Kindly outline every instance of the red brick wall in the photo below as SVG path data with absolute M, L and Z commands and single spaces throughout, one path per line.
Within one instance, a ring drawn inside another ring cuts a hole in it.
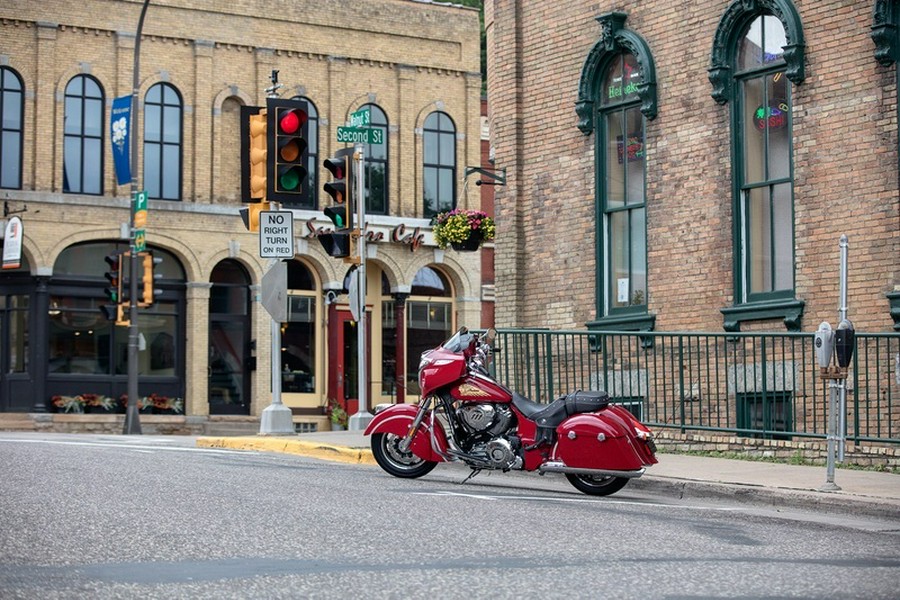
M 595 316 L 594 134 L 585 137 L 578 129 L 574 105 L 583 63 L 602 32 L 594 17 L 615 9 L 629 14 L 625 26 L 643 37 L 655 58 L 659 110 L 657 118 L 646 125 L 649 310 L 657 315 L 656 330 L 722 330 L 723 318 L 720 309 L 734 304 L 729 106 L 715 104 L 707 74 L 715 32 L 729 2 L 722 0 L 658 0 L 572 1 L 561 11 L 555 3 L 487 0 L 484 16 L 488 34 L 488 91 L 491 129 L 497 168 L 507 167 L 510 185 L 496 189 L 498 236 L 496 244 L 497 321 L 500 326 L 581 327 Z M 806 40 L 806 81 L 793 87 L 796 296 L 806 302 L 802 329 L 811 331 L 823 320 L 836 321 L 839 298 L 839 237 L 844 232 L 850 237 L 849 314 L 859 330 L 888 331 L 893 327 L 885 294 L 900 288 L 900 193 L 898 187 L 897 91 L 896 66 L 882 67 L 874 59 L 871 3 L 840 0 L 796 0 Z M 785 329 L 780 320 L 742 324 L 742 329 Z

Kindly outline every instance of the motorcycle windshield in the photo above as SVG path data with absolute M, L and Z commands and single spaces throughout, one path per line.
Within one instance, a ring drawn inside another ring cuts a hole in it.
M 459 353 L 468 348 L 472 341 L 473 335 L 468 332 L 467 328 L 463 327 L 450 338 L 442 344 L 442 348 L 450 352 Z

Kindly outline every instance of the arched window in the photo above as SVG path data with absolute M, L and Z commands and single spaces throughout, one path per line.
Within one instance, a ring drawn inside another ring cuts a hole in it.
M 713 97 L 720 103 L 731 102 L 731 125 L 733 206 L 734 306 L 723 308 L 726 330 L 737 331 L 743 321 L 783 317 L 787 329 L 799 330 L 804 303 L 795 299 L 794 254 L 794 194 L 792 120 L 792 86 L 802 83 L 804 76 L 804 40 L 799 16 L 790 0 L 774 0 L 765 4 L 733 2 L 720 22 L 714 43 L 710 79 L 713 84 Z
M 208 401 L 210 414 L 250 414 L 250 370 L 247 363 L 251 353 L 251 294 L 249 273 L 243 265 L 232 259 L 225 259 L 215 266 L 210 276 L 209 321 Z
M 456 128 L 450 116 L 443 112 L 435 111 L 428 115 L 424 123 L 423 134 L 424 157 L 423 162 L 424 217 L 429 218 L 441 213 L 455 208 L 456 154 Z
M 109 284 L 104 276 L 106 267 L 103 257 L 127 250 L 127 245 L 113 241 L 80 243 L 66 248 L 55 261 L 50 289 L 48 341 L 50 355 L 48 365 L 51 388 L 62 390 L 60 386 L 73 385 L 68 374 L 93 375 L 108 381 L 109 377 L 127 374 L 127 328 L 116 326 L 102 315 L 98 307 L 107 301 L 103 291 Z M 153 248 L 154 256 L 163 260 L 153 270 L 161 277 L 156 286 L 162 292 L 150 307 L 142 308 L 139 315 L 141 331 L 147 342 L 148 354 L 141 359 L 140 375 L 143 387 L 150 384 L 154 393 L 174 397 L 183 397 L 184 350 L 184 271 L 177 258 L 165 250 Z M 123 382 L 116 379 L 107 395 L 117 398 L 125 391 Z M 71 388 L 78 393 L 84 390 L 83 383 L 81 389 Z
M 653 330 L 656 316 L 648 312 L 647 244 L 646 223 L 646 123 L 657 116 L 655 63 L 647 43 L 635 32 L 625 28 L 626 13 L 610 12 L 596 18 L 601 25 L 601 37 L 590 50 L 583 66 L 576 111 L 580 119 L 578 126 L 584 134 L 595 133 L 595 160 L 596 185 L 594 198 L 597 216 L 596 235 L 596 320 L 587 324 L 590 329 Z
M 89 75 L 77 75 L 70 80 L 65 89 L 64 126 L 63 191 L 68 193 L 103 195 L 103 187 L 104 93 L 98 81 Z
M 645 124 L 636 90 L 641 81 L 639 68 L 632 54 L 623 54 L 614 58 L 607 67 L 600 92 L 600 105 L 598 119 L 598 155 L 601 159 L 602 180 L 598 180 L 602 223 L 600 232 L 606 315 L 610 316 L 627 312 L 646 312 L 647 292 L 647 272 L 645 172 Z
M 370 112 L 370 134 L 383 143 L 365 145 L 366 209 L 367 214 L 387 215 L 389 210 L 389 177 L 388 162 L 389 150 L 387 117 L 380 107 L 374 104 L 366 104 L 359 109 L 368 108 Z
M 0 69 L 0 114 L 2 118 L 0 125 L 0 188 L 15 189 L 21 189 L 22 183 L 24 88 L 21 78 L 15 71 L 3 65 Z
M 314 393 L 316 389 L 316 319 L 317 289 L 316 282 L 309 268 L 303 263 L 297 260 L 291 260 L 287 262 L 288 320 L 282 324 L 281 342 L 282 390 L 287 393 Z
M 307 104 L 308 115 L 307 128 L 307 152 L 308 156 L 306 181 L 302 185 L 302 192 L 295 203 L 284 205 L 290 208 L 314 210 L 318 208 L 318 196 L 320 189 L 318 175 L 319 120 L 317 107 L 308 97 L 296 96 L 295 100 L 304 100 Z
M 148 90 L 144 103 L 144 183 L 149 198 L 169 200 L 180 200 L 182 187 L 182 141 L 183 137 L 182 100 L 176 88 L 167 83 L 157 83 Z
M 785 75 L 782 49 L 786 42 L 783 26 L 774 16 L 766 15 L 755 18 L 740 42 L 735 76 L 739 91 L 735 107 L 738 138 L 736 156 L 743 156 L 734 170 L 739 176 L 740 189 L 736 217 L 740 223 L 740 238 L 742 285 L 741 299 L 745 302 L 768 299 L 775 295 L 793 297 L 794 278 L 793 241 L 793 185 L 791 167 L 792 144 L 791 135 L 791 86 Z

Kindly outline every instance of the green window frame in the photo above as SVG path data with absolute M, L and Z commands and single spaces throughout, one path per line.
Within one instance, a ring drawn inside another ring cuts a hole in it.
M 656 316 L 648 312 L 648 279 L 646 213 L 646 126 L 657 114 L 656 78 L 654 61 L 648 45 L 639 35 L 624 27 L 628 14 L 611 11 L 596 18 L 601 27 L 600 38 L 589 52 L 582 69 L 576 112 L 579 118 L 578 127 L 586 135 L 595 132 L 595 213 L 597 217 L 595 254 L 597 267 L 595 281 L 596 320 L 587 323 L 588 329 L 644 331 L 653 330 Z
M 787 434 L 793 430 L 793 394 L 789 391 L 738 394 L 736 398 L 737 406 L 737 428 L 746 431 L 759 431 L 759 434 L 752 433 L 748 436 L 766 439 L 790 440 L 791 436 Z
M 597 256 L 599 289 L 604 317 L 647 312 L 646 174 L 645 123 L 635 89 L 640 73 L 633 55 L 625 53 L 614 57 L 608 64 L 599 95 L 600 99 L 597 120 L 596 152 L 598 171 L 597 197 L 598 201 Z
M 791 86 L 801 84 L 805 77 L 804 61 L 805 45 L 799 15 L 790 0 L 733 0 L 720 21 L 714 42 L 709 77 L 713 87 L 712 96 L 719 104 L 731 102 L 731 126 L 734 305 L 722 309 L 725 331 L 739 331 L 742 321 L 781 318 L 788 330 L 799 331 L 805 303 L 796 297 L 794 247 L 794 189 Z

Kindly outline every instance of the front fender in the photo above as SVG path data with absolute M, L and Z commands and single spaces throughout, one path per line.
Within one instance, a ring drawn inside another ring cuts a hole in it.
M 409 428 L 413 422 L 418 411 L 418 406 L 409 404 L 396 404 L 378 412 L 364 431 L 364 436 L 379 433 L 393 434 L 402 437 L 407 435 Z M 423 420 L 410 446 L 410 451 L 423 460 L 434 462 L 444 462 L 445 460 L 442 456 L 433 450 L 431 442 L 432 435 L 430 421 L 431 414 L 428 414 Z M 440 451 L 446 453 L 448 446 L 445 433 L 442 426 L 438 425 L 434 429 L 435 443 Z

